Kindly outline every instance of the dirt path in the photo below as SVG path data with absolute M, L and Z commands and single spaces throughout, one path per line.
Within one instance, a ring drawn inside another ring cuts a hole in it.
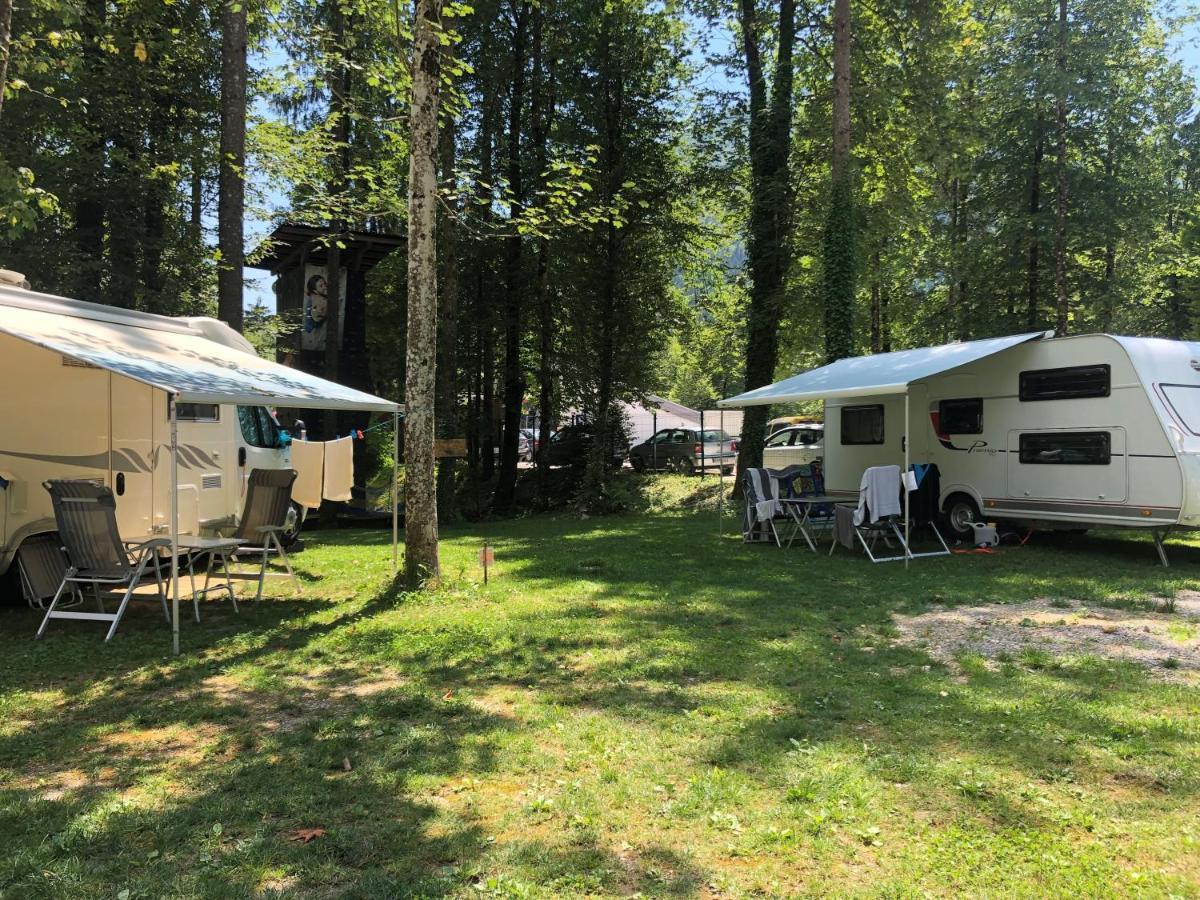
M 1019 662 L 1022 654 L 1038 651 L 1057 657 L 1093 655 L 1141 664 L 1155 679 L 1193 684 L 1200 681 L 1200 592 L 1180 592 L 1173 612 L 1110 608 L 1065 600 L 1039 599 L 1020 604 L 995 604 L 934 610 L 915 616 L 893 616 L 903 643 L 923 649 L 942 662 L 952 664 L 963 653 L 978 654 L 993 664 L 1009 659 Z

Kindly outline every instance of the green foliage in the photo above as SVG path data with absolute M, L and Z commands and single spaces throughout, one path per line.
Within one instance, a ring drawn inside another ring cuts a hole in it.
M 855 286 L 857 255 L 853 195 L 850 176 L 847 174 L 833 183 L 823 245 L 823 263 L 826 361 L 830 362 L 855 354 L 854 320 Z

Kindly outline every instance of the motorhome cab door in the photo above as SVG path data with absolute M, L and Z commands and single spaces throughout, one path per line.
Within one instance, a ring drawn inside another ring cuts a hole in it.
M 1008 478 L 1009 496 L 1018 499 L 1074 500 L 1107 503 L 1124 502 L 1128 495 L 1128 478 L 1125 429 L 1121 427 L 1067 428 L 1010 431 L 1008 437 Z

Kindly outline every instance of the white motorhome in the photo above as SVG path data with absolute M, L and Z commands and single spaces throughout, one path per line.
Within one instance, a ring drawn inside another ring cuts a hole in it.
M 855 496 L 864 468 L 886 464 L 937 463 L 940 472 L 941 504 L 955 530 L 966 535 L 972 521 L 1007 519 L 1076 530 L 1106 525 L 1152 529 L 1158 540 L 1173 528 L 1200 528 L 1200 343 L 1094 334 L 1056 338 L 1050 333 L 1037 333 L 843 360 L 723 402 L 733 405 L 825 397 L 825 485 L 828 493 Z
M 111 487 L 117 496 L 117 517 L 122 534 L 133 536 L 164 532 L 170 515 L 167 394 L 144 383 L 12 335 L 0 333 L 0 498 L 0 575 L 11 566 L 25 540 L 55 531 L 51 500 L 41 483 L 58 478 L 94 479 Z M 263 406 L 180 402 L 177 406 L 179 458 L 179 515 L 183 532 L 205 533 L 235 522 L 244 499 L 246 479 L 253 468 L 280 468 L 290 466 L 289 442 L 269 409 Z M 143 337 L 188 335 L 246 354 L 256 353 L 246 340 L 223 323 L 209 318 L 169 318 L 46 295 L 4 284 L 0 288 L 0 329 L 21 310 L 59 318 L 62 332 L 97 342 L 97 333 L 117 334 L 134 350 Z

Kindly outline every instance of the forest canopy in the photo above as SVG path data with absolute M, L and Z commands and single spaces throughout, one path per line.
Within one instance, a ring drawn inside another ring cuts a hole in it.
M 494 485 L 498 508 L 512 502 L 518 434 L 532 408 L 552 423 L 567 409 L 588 413 L 604 432 L 612 403 L 656 393 L 695 407 L 838 356 L 1042 329 L 1195 337 L 1198 269 L 1196 83 L 1175 53 L 1192 21 L 1151 0 L 914 0 L 910 2 L 767 0 L 486 0 L 439 4 L 442 94 L 439 130 L 439 349 L 443 423 L 472 440 L 471 472 Z M 349 0 L 0 0 L 0 266 L 23 272 L 37 290 L 168 314 L 217 313 L 219 272 L 240 272 L 240 223 L 218 242 L 221 197 L 240 178 L 250 231 L 283 220 L 346 232 L 405 234 L 413 19 L 409 4 Z M 373 271 L 369 289 L 369 368 L 376 391 L 399 398 L 404 386 L 405 263 L 399 254 Z M 258 308 L 244 322 L 262 347 L 293 326 Z M 238 40 L 244 41 L 244 98 L 236 89 Z

